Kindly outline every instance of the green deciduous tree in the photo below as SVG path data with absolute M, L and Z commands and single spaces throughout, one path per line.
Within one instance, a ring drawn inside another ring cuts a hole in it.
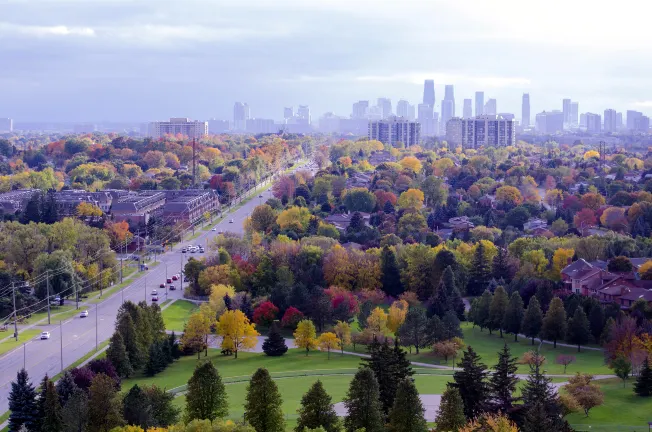
M 567 325 L 566 312 L 564 308 L 563 303 L 557 296 L 551 302 L 549 308 L 544 317 L 541 330 L 541 336 L 545 339 L 552 340 L 555 348 L 556 346 L 557 340 L 563 339 L 566 333 Z
M 534 345 L 534 338 L 539 336 L 543 322 L 543 314 L 539 302 L 536 297 L 532 297 L 525 312 L 522 324 L 521 329 L 525 336 L 531 338 L 531 344 Z
M 509 299 L 509 303 L 503 319 L 503 328 L 506 332 L 514 334 L 514 341 L 518 341 L 518 335 L 521 330 L 521 327 L 525 313 L 523 302 L 519 293 L 516 291 L 512 293 Z
M 100 373 L 93 378 L 89 391 L 88 408 L 88 428 L 89 432 L 107 432 L 114 428 L 124 424 L 124 419 L 122 415 L 122 402 L 116 390 L 115 381 L 111 378 L 104 374 Z
M 66 432 L 85 432 L 87 429 L 87 425 L 89 417 L 88 396 L 84 390 L 76 388 L 70 396 L 64 406 L 62 410 L 63 430 Z
M 123 415 L 127 424 L 132 425 L 139 426 L 145 430 L 149 427 L 153 425 L 152 415 L 147 397 L 140 387 L 136 383 L 126 394 L 123 399 Z
M 254 374 L 248 384 L 245 407 L 245 420 L 252 425 L 256 432 L 283 432 L 285 429 L 285 422 L 282 407 L 282 398 L 275 383 L 272 379 L 267 369 L 259 368 Z

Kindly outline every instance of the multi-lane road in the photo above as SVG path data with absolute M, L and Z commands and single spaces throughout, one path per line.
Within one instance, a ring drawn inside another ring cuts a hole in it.
M 173 250 L 158 256 L 159 264 L 131 278 L 132 282 L 121 291 L 113 294 L 103 302 L 79 310 L 88 310 L 89 316 L 83 319 L 78 315 L 71 319 L 60 323 L 53 319 L 51 324 L 36 327 L 50 333 L 50 338 L 45 340 L 36 339 L 27 341 L 25 345 L 0 357 L 0 414 L 8 409 L 8 397 L 12 382 L 21 368 L 25 367 L 33 384 L 37 385 L 45 374 L 53 376 L 96 348 L 96 343 L 100 344 L 111 337 L 117 312 L 123 301 L 130 300 L 134 302 L 145 300 L 150 303 L 152 290 L 157 289 L 160 303 L 168 299 L 183 299 L 183 291 L 179 289 L 180 281 L 176 281 L 177 290 L 173 291 L 158 288 L 160 284 L 165 282 L 167 277 L 180 272 L 187 259 L 192 256 L 197 258 L 205 256 L 199 253 L 182 253 L 181 249 L 188 244 L 205 246 L 222 231 L 242 234 L 244 220 L 256 206 L 271 197 L 271 191 L 254 192 L 254 197 L 240 207 L 227 214 L 225 218 L 215 226 L 216 231 L 202 231 L 198 238 L 175 245 Z

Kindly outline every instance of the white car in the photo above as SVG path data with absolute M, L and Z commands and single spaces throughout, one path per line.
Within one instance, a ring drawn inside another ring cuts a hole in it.
M 230 218 L 229 223 L 234 223 L 234 221 L 235 220 L 231 219 Z
M 41 340 L 50 339 L 50 332 L 45 331 L 41 333 L 40 338 Z
M 212 229 L 210 230 L 214 232 L 218 230 L 216 228 L 212 228 Z
M 156 289 L 154 289 L 151 291 L 151 295 L 154 296 L 158 295 L 158 293 Z
M 89 312 L 86 310 L 85 310 L 80 313 L 80 318 L 85 318 L 89 316 Z

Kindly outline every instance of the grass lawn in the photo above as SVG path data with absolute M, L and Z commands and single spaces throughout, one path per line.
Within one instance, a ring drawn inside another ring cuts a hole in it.
M 161 312 L 164 320 L 166 330 L 181 332 L 183 331 L 186 323 L 192 313 L 198 309 L 198 305 L 192 302 L 184 300 L 177 300 Z
M 50 308 L 51 318 L 57 320 L 61 319 L 58 317 L 64 315 L 57 315 L 62 314 L 69 311 L 74 308 L 74 304 L 69 303 L 62 306 L 50 304 Z M 47 324 L 47 309 L 34 313 L 31 317 L 26 319 L 22 324 Z
M 479 328 L 473 329 L 470 323 L 461 323 L 464 334 L 464 341 L 467 346 L 471 346 L 481 357 L 483 362 L 492 368 L 497 362 L 497 353 L 506 342 L 511 350 L 513 356 L 521 357 L 526 352 L 539 346 L 537 341 L 533 347 L 529 339 L 521 338 L 515 343 L 512 335 L 505 335 L 502 340 L 497 332 L 490 336 L 487 330 L 480 332 Z M 610 374 L 614 373 L 604 364 L 603 352 L 593 350 L 582 350 L 579 354 L 576 348 L 560 347 L 554 349 L 552 344 L 541 344 L 541 352 L 546 358 L 545 369 L 547 374 L 563 374 L 564 370 L 563 366 L 555 363 L 556 357 L 561 354 L 569 354 L 576 357 L 576 362 L 568 366 L 566 373 L 571 375 L 579 371 L 594 374 Z M 430 355 L 423 354 L 418 355 L 408 355 L 409 360 L 437 364 L 440 360 Z M 528 373 L 530 368 L 526 365 L 520 365 L 518 373 Z
M 0 355 L 17 348 L 23 345 L 22 344 L 31 340 L 38 336 L 42 331 L 39 329 L 29 329 L 19 333 L 19 340 L 17 341 L 13 338 L 6 340 L 0 344 Z M 7 335 L 13 335 L 13 327 L 10 327 L 8 332 L 2 334 Z

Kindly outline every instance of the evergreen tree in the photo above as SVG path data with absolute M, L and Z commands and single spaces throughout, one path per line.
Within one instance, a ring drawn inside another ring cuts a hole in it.
M 535 403 L 534 405 L 526 409 L 525 420 L 522 428 L 521 429 L 522 432 L 544 432 L 557 430 L 554 427 L 554 421 L 548 416 L 543 403 Z
M 538 301 L 536 297 L 532 297 L 526 310 L 521 328 L 521 330 L 525 336 L 531 338 L 531 344 L 534 345 L 534 338 L 539 336 L 542 327 L 543 319 L 543 315 Z
M 174 330 L 168 337 L 168 344 L 172 359 L 177 360 L 181 357 L 181 351 L 176 341 L 176 334 L 175 336 Z
M 399 383 L 395 399 L 394 404 L 389 414 L 389 431 L 394 432 L 428 432 L 427 421 L 424 416 L 424 409 L 415 386 L 411 379 L 404 379 Z
M 88 408 L 88 429 L 93 432 L 106 432 L 125 423 L 122 415 L 122 402 L 117 392 L 114 380 L 101 372 L 93 378 L 89 391 Z
M 332 400 L 325 390 L 321 381 L 317 380 L 303 396 L 301 402 L 301 408 L 298 409 L 299 416 L 295 432 L 302 432 L 306 429 L 314 429 L 321 427 L 327 432 L 339 432 L 340 428 L 339 420 L 335 411 L 332 405 Z
M 266 368 L 259 368 L 253 375 L 247 388 L 245 408 L 245 420 L 258 432 L 284 432 L 285 428 L 285 422 L 282 407 L 282 399 L 275 382 L 274 382 Z
M 381 272 L 381 283 L 383 291 L 388 295 L 393 297 L 397 297 L 405 291 L 401 281 L 399 268 L 395 253 L 389 246 L 385 245 L 382 250 L 380 258 Z
M 41 221 L 46 224 L 52 224 L 58 221 L 59 217 L 57 205 L 55 198 L 54 192 L 50 191 L 52 192 L 48 192 L 47 197 L 44 201 L 42 206 L 42 210 Z
M 202 361 L 196 367 L 190 380 L 189 378 L 186 396 L 186 423 L 196 419 L 204 420 L 208 418 L 211 422 L 217 418 L 224 418 L 228 413 L 228 407 L 227 396 L 224 385 L 218 372 L 210 361 Z
M 79 388 L 76 388 L 68 399 L 62 410 L 63 430 L 66 432 L 83 432 L 87 430 L 86 427 L 88 420 L 88 414 L 89 410 L 88 403 L 88 397 L 87 392 Z
M 510 297 L 506 312 L 504 316 L 502 325 L 506 332 L 514 334 L 514 341 L 518 342 L 518 335 L 521 330 L 521 326 L 525 313 L 523 302 L 519 293 L 515 290 Z
M 594 341 L 598 344 L 600 341 L 600 337 L 605 327 L 605 317 L 604 310 L 602 305 L 595 305 L 591 309 L 589 313 L 589 323 L 590 331 Z
M 455 337 L 463 338 L 463 333 L 461 329 L 460 322 L 454 311 L 449 311 L 445 313 L 445 314 L 441 322 L 441 327 L 442 331 L 441 335 L 441 339 L 446 340 L 451 339 Z
M 344 402 L 347 410 L 347 414 L 344 421 L 344 427 L 347 432 L 355 432 L 362 428 L 367 432 L 384 432 L 384 424 L 380 397 L 379 386 L 372 370 L 367 367 L 362 367 L 357 372 L 351 382 Z
M 139 343 L 133 319 L 129 313 L 125 313 L 120 315 L 118 319 L 116 331 L 120 333 L 128 356 L 130 365 L 133 370 L 136 370 L 143 366 L 146 359 Z
M 486 365 L 480 362 L 480 358 L 470 345 L 464 353 L 461 362 L 457 365 L 462 369 L 455 372 L 453 376 L 455 382 L 450 385 L 458 389 L 463 401 L 464 407 L 464 414 L 469 419 L 475 418 L 484 411 L 489 397 L 489 387 L 486 379 L 488 374 Z
M 485 289 L 487 285 L 487 281 L 491 278 L 491 273 L 485 251 L 484 245 L 480 242 L 477 247 L 475 253 L 472 263 L 470 274 L 470 278 L 467 287 L 467 294 L 473 296 L 480 295 Z
M 271 327 L 267 337 L 263 343 L 262 348 L 264 353 L 268 356 L 281 356 L 287 352 L 288 348 L 285 342 L 284 338 L 280 333 L 276 322 L 274 322 Z
M 590 339 L 591 335 L 589 326 L 589 322 L 583 308 L 579 307 L 575 310 L 574 316 L 568 320 L 567 339 L 567 343 L 576 344 L 578 348 L 579 353 L 581 345 L 588 343 Z
M 561 421 L 561 405 L 556 391 L 551 384 L 551 378 L 548 378 L 541 370 L 542 361 L 535 361 L 532 367 L 522 391 L 523 406 L 528 416 L 533 417 L 540 420 L 540 414 L 535 414 L 534 408 L 537 404 L 541 404 L 544 412 L 551 423 L 551 429 L 528 429 L 537 431 L 548 430 L 563 430 L 562 426 L 565 422 Z M 532 420 L 528 421 L 526 419 L 526 424 L 531 424 L 533 428 L 537 423 Z M 539 410 L 542 408 L 535 408 Z
M 106 357 L 113 365 L 118 375 L 123 378 L 129 378 L 134 372 L 130 362 L 128 354 L 121 334 L 119 331 L 115 331 L 110 340 L 106 353 Z
M 652 370 L 650 366 L 648 358 L 646 357 L 640 372 L 636 380 L 634 387 L 634 391 L 638 396 L 647 397 L 652 396 Z
M 466 423 L 466 419 L 464 413 L 464 405 L 458 389 L 449 385 L 442 396 L 438 412 L 435 421 L 437 425 L 436 431 L 456 431 L 463 427 Z
M 61 406 L 63 407 L 67 402 L 77 388 L 78 388 L 74 381 L 72 374 L 68 371 L 65 371 L 60 379 L 56 382 L 56 389 L 59 396 Z
M 28 375 L 25 369 L 22 369 L 18 372 L 16 380 L 11 383 L 11 390 L 8 398 L 10 414 L 8 430 L 11 432 L 17 432 L 24 426 L 30 431 L 36 431 L 38 427 L 38 410 L 36 398 L 36 392 L 33 386 L 29 381 Z
M 410 307 L 406 315 L 406 317 L 399 329 L 399 336 L 402 343 L 408 346 L 414 346 L 418 355 L 420 348 L 427 346 L 426 339 L 427 341 L 426 332 L 428 320 L 427 321 L 425 310 L 419 307 Z
M 510 273 L 509 260 L 509 251 L 505 248 L 499 248 L 497 253 L 493 260 L 492 265 L 492 277 L 496 279 L 505 278 L 509 278 Z
M 39 223 L 41 222 L 41 218 L 40 199 L 39 194 L 34 194 L 30 200 L 27 203 L 24 210 L 21 215 L 20 220 L 20 224 L 29 224 L 30 222 Z
M 147 362 L 145 366 L 144 371 L 146 375 L 151 377 L 164 370 L 167 365 L 167 360 L 164 354 L 160 342 L 153 342 L 150 346 Z
M 41 393 L 39 399 L 39 410 L 40 430 L 43 432 L 60 432 L 63 430 L 63 426 L 60 399 L 54 384 L 46 375 L 44 382 L 44 388 Z
M 555 296 L 551 302 L 543 320 L 541 331 L 542 338 L 552 340 L 555 348 L 556 346 L 557 340 L 564 338 L 567 328 L 567 323 L 566 314 L 562 300 Z
M 386 214 L 391 214 L 395 212 L 395 209 L 393 204 L 388 200 L 387 200 L 384 205 L 383 208 L 383 212 Z
M 503 328 L 502 326 L 509 302 L 507 294 L 505 290 L 502 286 L 498 286 L 495 291 L 490 305 L 489 320 L 491 324 L 489 328 L 491 333 L 491 329 L 499 329 L 501 339 L 503 336 Z
M 490 376 L 489 385 L 494 411 L 508 414 L 512 412 L 514 402 L 518 399 L 513 396 L 518 382 L 516 374 L 518 367 L 516 357 L 512 357 L 509 347 L 506 343 L 502 349 L 498 354 L 498 362 L 494 368 L 495 372 Z
M 444 284 L 443 277 L 433 295 L 429 298 L 428 315 L 431 316 L 437 316 L 441 319 L 447 311 L 451 309 L 451 305 L 447 290 Z
M 492 294 L 487 290 L 485 290 L 479 300 L 478 303 L 477 313 L 475 315 L 478 325 L 481 329 L 486 328 L 490 326 L 490 309 L 492 298 Z
M 141 388 L 136 383 L 123 398 L 123 416 L 128 425 L 132 425 L 139 426 L 145 430 L 149 427 L 153 425 L 151 408 L 147 397 Z
M 370 369 L 374 372 L 374 376 L 377 380 L 379 385 L 380 400 L 382 404 L 383 411 L 386 416 L 393 405 L 398 385 L 400 381 L 413 375 L 414 373 L 404 351 L 399 346 L 397 341 L 392 349 L 386 339 L 382 345 L 375 340 L 368 348 L 370 357 L 363 360 Z

